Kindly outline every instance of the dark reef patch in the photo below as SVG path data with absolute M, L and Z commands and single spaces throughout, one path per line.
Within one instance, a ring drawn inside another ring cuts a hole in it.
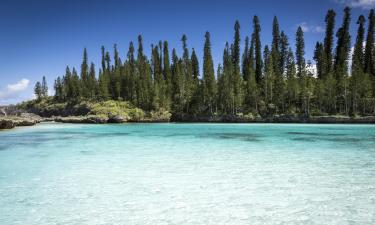
M 346 136 L 346 134 L 329 133 L 325 133 L 309 132 L 288 132 L 286 133 L 292 135 L 296 135 L 313 136 L 332 136 L 337 137 L 342 136 Z
M 292 138 L 290 139 L 294 141 L 309 142 L 315 142 L 318 140 L 315 138 L 299 137 L 295 137 L 297 138 Z
M 209 133 L 207 134 L 198 135 L 195 137 L 202 138 L 212 138 L 222 140 L 237 140 L 250 142 L 261 141 L 261 139 L 260 138 L 264 136 L 257 134 L 235 133 Z

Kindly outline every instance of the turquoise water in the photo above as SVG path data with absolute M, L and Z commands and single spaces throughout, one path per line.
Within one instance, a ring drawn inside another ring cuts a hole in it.
M 137 124 L 115 125 L 80 125 L 51 123 L 0 132 L 0 224 L 184 224 L 375 224 L 375 126 L 367 125 L 217 124 Z

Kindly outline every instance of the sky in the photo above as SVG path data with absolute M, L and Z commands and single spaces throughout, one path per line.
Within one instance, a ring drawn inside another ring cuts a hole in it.
M 278 17 L 280 28 L 288 35 L 290 43 L 294 49 L 295 32 L 298 26 L 302 27 L 305 33 L 306 60 L 312 59 L 315 42 L 323 40 L 325 24 L 324 19 L 328 9 L 333 9 L 337 12 L 336 21 L 336 30 L 342 22 L 342 12 L 345 6 L 352 6 L 352 21 L 351 25 L 352 43 L 355 39 L 357 27 L 355 23 L 359 15 L 363 13 L 367 19 L 370 8 L 375 8 L 375 0 L 264 0 L 260 1 L 244 0 L 162 0 L 158 1 L 136 0 L 111 0 L 105 1 L 93 0 L 0 0 L 0 105 L 11 104 L 33 98 L 33 87 L 36 81 L 41 80 L 42 76 L 46 76 L 51 94 L 53 93 L 53 82 L 56 77 L 64 74 L 67 65 L 78 68 L 82 60 L 83 48 L 87 48 L 89 60 L 100 66 L 100 47 L 103 45 L 112 52 L 114 43 L 118 45 L 121 57 L 125 58 L 130 40 L 136 42 L 138 34 L 142 34 L 145 53 L 149 56 L 151 44 L 157 43 L 161 40 L 168 40 L 170 49 L 175 48 L 180 56 L 182 51 L 181 36 L 186 33 L 188 48 L 195 48 L 200 61 L 202 61 L 204 34 L 207 30 L 211 33 L 212 53 L 216 67 L 222 60 L 222 55 L 225 42 L 233 40 L 233 27 L 236 20 L 240 21 L 242 45 L 244 38 L 252 34 L 252 19 L 255 14 L 260 18 L 262 46 L 271 44 L 272 34 L 272 21 L 274 16 Z

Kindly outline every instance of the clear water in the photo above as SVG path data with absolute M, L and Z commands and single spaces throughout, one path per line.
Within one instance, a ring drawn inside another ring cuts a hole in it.
M 115 125 L 78 125 L 50 123 L 0 132 L 0 224 L 165 224 L 375 224 L 375 126 L 366 125 L 216 124 L 137 124 Z

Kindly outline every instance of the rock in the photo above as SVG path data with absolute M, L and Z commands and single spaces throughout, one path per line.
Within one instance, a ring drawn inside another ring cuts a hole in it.
M 98 124 L 107 123 L 108 119 L 108 118 L 96 116 L 70 116 L 68 117 L 55 117 L 54 120 L 55 122 L 70 123 L 81 123 Z
M 108 123 L 122 123 L 127 122 L 127 118 L 124 117 L 120 115 L 113 115 L 115 116 L 110 116 L 108 120 Z
M 0 118 L 0 129 L 11 129 L 15 127 L 17 125 L 13 122 L 14 121 L 10 119 Z
M 7 116 L 7 114 L 4 108 L 0 108 L 0 116 Z
M 35 125 L 38 121 L 36 120 L 25 119 L 21 118 L 23 119 L 15 120 L 14 121 L 15 126 L 31 126 Z

